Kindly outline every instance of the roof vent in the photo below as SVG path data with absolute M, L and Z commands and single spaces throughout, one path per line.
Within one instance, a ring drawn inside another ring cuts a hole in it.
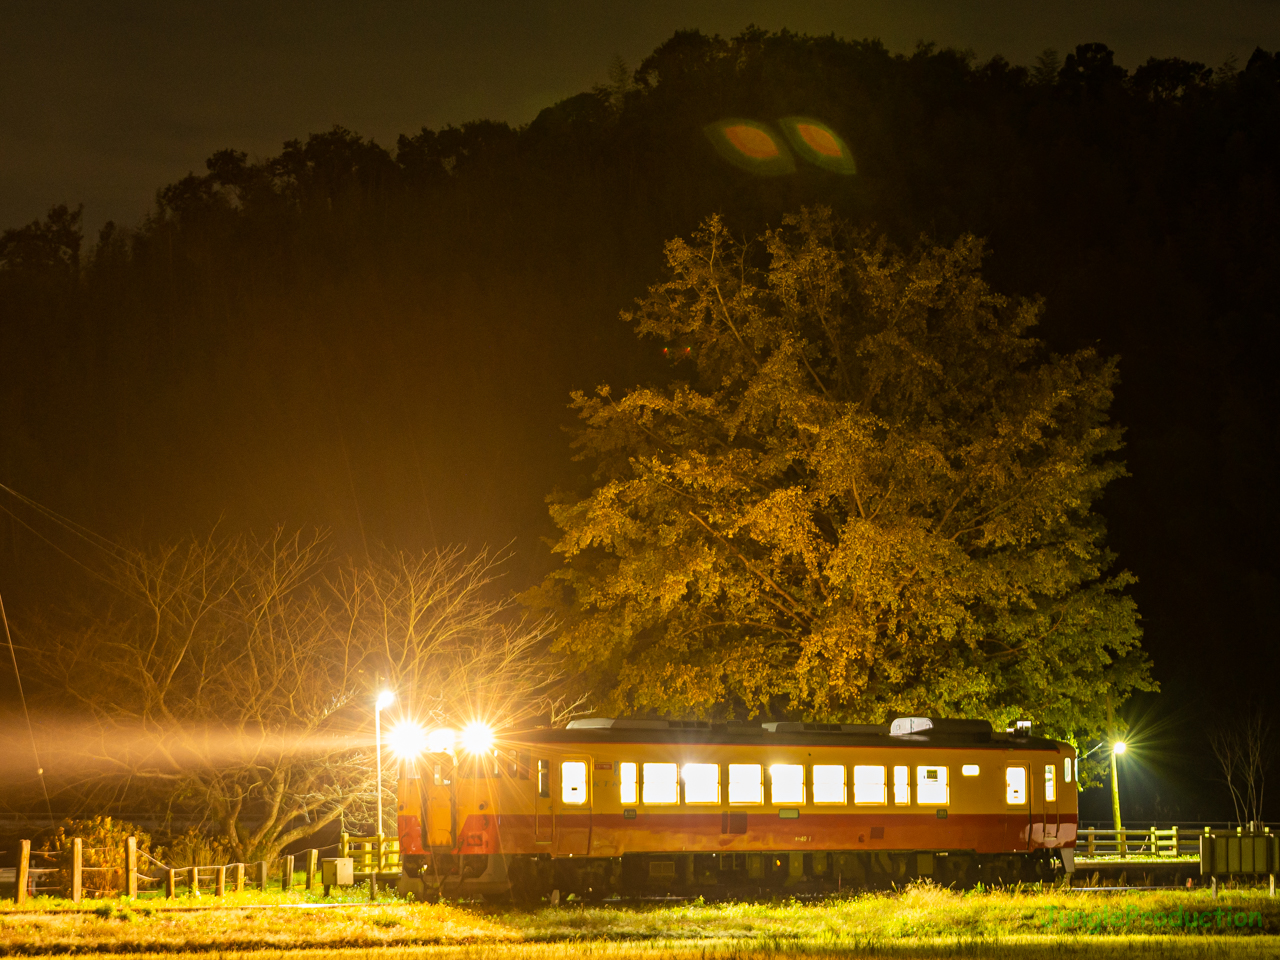
M 886 731 L 885 725 L 785 722 L 768 722 L 760 725 L 767 731 L 773 733 L 834 733 L 876 735 L 883 735 Z
M 903 717 L 895 719 L 892 723 L 890 731 L 891 735 L 898 736 L 917 734 L 968 736 L 984 740 L 989 739 L 992 731 L 989 721 L 976 719 L 926 718 Z
M 933 730 L 934 725 L 933 720 L 929 718 L 911 717 L 893 719 L 890 728 L 890 736 L 901 736 Z
M 569 721 L 565 729 L 582 730 L 657 730 L 680 729 L 710 729 L 710 724 L 705 721 L 687 721 L 660 719 L 621 718 L 584 718 Z

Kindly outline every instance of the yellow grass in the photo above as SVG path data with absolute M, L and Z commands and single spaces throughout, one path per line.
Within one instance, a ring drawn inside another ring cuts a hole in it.
M 875 894 L 811 903 L 793 901 L 565 906 L 528 911 L 503 910 L 478 904 L 346 903 L 317 907 L 305 894 L 240 894 L 228 898 L 224 908 L 192 911 L 193 900 L 72 904 L 40 899 L 33 910 L 19 911 L 9 902 L 0 908 L 0 955 L 110 952 L 114 954 L 196 953 L 251 956 L 260 960 L 285 952 L 294 960 L 320 949 L 325 956 L 394 958 L 559 959 L 568 957 L 749 960 L 782 954 L 807 957 L 1150 957 L 1280 956 L 1280 902 L 1255 891 L 1226 891 L 1218 901 L 1202 892 L 1080 894 L 1062 891 L 956 892 L 918 884 L 894 894 Z M 1252 918 L 1250 926 L 1234 927 L 1233 918 Z M 200 905 L 223 903 L 205 896 Z M 1184 921 L 1171 929 L 1169 917 Z

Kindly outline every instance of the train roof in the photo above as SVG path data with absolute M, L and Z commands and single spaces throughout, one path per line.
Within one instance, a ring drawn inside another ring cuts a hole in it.
M 521 742 L 553 744 L 696 744 L 750 746 L 822 746 L 986 748 L 1008 750 L 1058 750 L 1062 744 L 1056 740 L 1031 736 L 1029 731 L 995 732 L 987 721 L 938 718 L 900 718 L 891 724 L 872 725 L 787 722 L 760 723 L 691 721 L 624 718 L 588 718 L 569 722 L 565 727 L 528 730 L 506 735 L 509 739 Z

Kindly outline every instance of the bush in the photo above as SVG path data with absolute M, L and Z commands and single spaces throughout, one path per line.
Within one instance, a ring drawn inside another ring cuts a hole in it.
M 234 859 L 228 846 L 222 839 L 210 836 L 196 826 L 175 838 L 167 845 L 157 851 L 157 858 L 166 862 L 170 867 L 179 868 L 194 866 L 213 866 L 229 864 Z
M 96 817 L 88 820 L 68 820 L 59 825 L 55 833 L 41 849 L 57 854 L 57 882 L 66 890 L 70 890 L 72 862 L 72 841 L 77 837 L 82 840 L 82 892 L 89 896 L 108 896 L 118 894 L 125 888 L 125 841 L 130 836 L 136 837 L 139 854 L 150 853 L 151 838 L 146 832 L 132 824 L 109 817 Z

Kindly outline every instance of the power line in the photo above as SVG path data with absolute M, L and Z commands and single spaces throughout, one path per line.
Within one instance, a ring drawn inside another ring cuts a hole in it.
M 3 624 L 7 642 L 10 651 L 21 704 L 28 730 L 36 766 L 37 775 L 40 781 L 50 821 L 54 819 L 44 774 L 43 768 L 40 763 L 36 739 L 26 703 L 15 649 L 5 611 L 2 595 L 0 595 L 0 620 Z

